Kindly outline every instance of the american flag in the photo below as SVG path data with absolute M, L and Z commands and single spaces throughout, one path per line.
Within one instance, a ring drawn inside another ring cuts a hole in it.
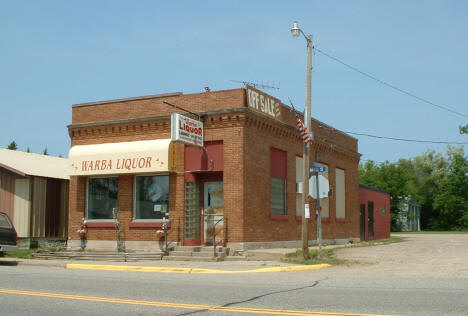
M 294 106 L 291 100 L 289 98 L 289 101 L 291 105 L 292 111 L 293 111 L 297 121 L 297 128 L 299 129 L 301 136 L 306 144 L 308 143 L 312 143 L 312 140 L 308 132 L 306 127 L 295 110 Z
M 305 143 L 311 143 L 312 141 L 309 134 L 308 133 L 307 129 L 299 117 L 299 116 L 296 115 L 297 123 L 297 128 L 298 128 L 303 139 Z

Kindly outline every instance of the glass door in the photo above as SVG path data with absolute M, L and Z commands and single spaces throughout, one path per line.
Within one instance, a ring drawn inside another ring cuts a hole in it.
M 224 225 L 223 196 L 223 181 L 218 181 L 214 182 L 204 182 L 204 238 L 205 244 L 213 244 L 214 235 L 216 235 L 216 243 L 224 239 Z

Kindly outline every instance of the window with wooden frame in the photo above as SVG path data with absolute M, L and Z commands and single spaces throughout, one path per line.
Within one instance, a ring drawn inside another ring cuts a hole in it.
M 270 214 L 275 215 L 286 215 L 286 156 L 286 152 L 275 148 L 271 148 L 270 151 Z

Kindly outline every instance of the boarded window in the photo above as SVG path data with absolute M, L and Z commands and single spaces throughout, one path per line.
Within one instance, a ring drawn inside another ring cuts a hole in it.
M 336 218 L 340 219 L 344 219 L 345 217 L 345 207 L 346 203 L 345 196 L 345 171 L 337 168 L 335 172 L 336 176 L 336 195 L 335 193 L 336 199 Z
M 285 203 L 286 187 L 286 152 L 275 148 L 271 148 L 270 153 L 270 213 L 276 215 L 285 215 L 286 213 Z

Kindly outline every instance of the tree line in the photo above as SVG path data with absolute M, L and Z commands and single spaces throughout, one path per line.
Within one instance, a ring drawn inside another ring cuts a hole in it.
M 14 141 L 12 141 L 6 148 L 6 149 L 13 150 L 18 150 L 18 144 Z M 45 155 L 49 155 L 47 147 L 43 150 L 42 154 Z M 30 153 L 31 152 L 29 148 L 28 146 L 26 152 Z M 61 157 L 61 155 L 58 156 Z
M 463 147 L 448 146 L 445 154 L 439 153 L 432 150 L 411 159 L 402 159 L 394 163 L 387 162 L 379 164 L 373 161 L 367 161 L 359 166 L 360 183 L 390 192 L 391 196 L 391 208 L 392 230 L 398 230 L 397 219 L 402 214 L 407 201 L 413 199 L 421 206 L 420 220 L 422 229 L 429 230 L 468 230 L 468 157 L 465 153 Z

